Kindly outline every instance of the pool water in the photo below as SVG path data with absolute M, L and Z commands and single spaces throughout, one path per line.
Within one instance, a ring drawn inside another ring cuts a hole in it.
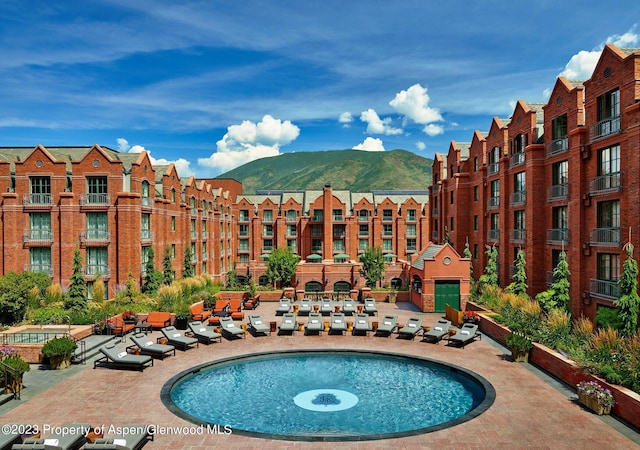
M 371 438 L 378 439 L 404 433 L 419 434 L 451 422 L 457 423 L 485 401 L 487 387 L 466 372 L 438 362 L 389 354 L 366 352 L 293 352 L 242 358 L 209 367 L 200 367 L 198 372 L 179 376 L 171 382 L 169 393 L 170 399 L 186 419 L 196 423 L 228 425 L 236 432 L 263 433 L 285 439 L 344 437 L 352 439 Z

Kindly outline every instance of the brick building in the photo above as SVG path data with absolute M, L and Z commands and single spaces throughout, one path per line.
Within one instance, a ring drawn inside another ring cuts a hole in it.
M 433 184 L 430 189 L 431 235 L 433 242 L 440 242 L 447 238 L 460 253 L 468 242 L 473 257 L 474 277 L 478 279 L 486 265 L 485 247 L 492 244 L 498 247 L 499 282 L 503 287 L 510 283 L 517 251 L 525 251 L 529 294 L 534 295 L 548 287 L 561 251 L 566 250 L 571 276 L 571 308 L 574 313 L 594 318 L 598 307 L 611 307 L 619 294 L 617 283 L 625 256 L 622 246 L 631 238 L 637 249 L 640 233 L 640 49 L 620 49 L 608 44 L 604 49 L 591 78 L 585 81 L 571 81 L 559 76 L 546 105 L 518 101 L 510 119 L 493 118 L 487 133 L 476 131 L 469 143 L 451 143 L 446 156 L 436 155 L 433 167 Z

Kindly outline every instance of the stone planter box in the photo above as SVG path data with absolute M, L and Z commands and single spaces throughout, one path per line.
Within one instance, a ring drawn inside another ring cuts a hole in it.
M 578 394 L 578 398 L 580 403 L 595 413 L 599 415 L 606 415 L 610 414 L 611 408 L 600 405 L 595 397 L 591 397 L 583 394 Z

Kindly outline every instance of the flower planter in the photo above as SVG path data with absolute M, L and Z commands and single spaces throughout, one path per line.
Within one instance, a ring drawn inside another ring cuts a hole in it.
M 514 362 L 528 362 L 529 356 L 529 351 L 520 350 L 513 348 L 511 348 L 512 358 Z
M 49 358 L 50 368 L 53 370 L 62 370 L 70 366 L 71 362 L 71 355 L 61 355 L 59 356 L 50 356 Z
M 597 398 L 578 393 L 579 402 L 586 407 L 594 412 L 599 415 L 609 415 L 612 407 L 604 406 L 600 405 Z

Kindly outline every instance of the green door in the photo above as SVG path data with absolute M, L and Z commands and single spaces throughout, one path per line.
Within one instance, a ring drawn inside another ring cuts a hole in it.
M 459 282 L 443 281 L 436 281 L 435 286 L 435 312 L 445 312 L 447 304 L 456 309 L 460 310 L 460 289 Z

